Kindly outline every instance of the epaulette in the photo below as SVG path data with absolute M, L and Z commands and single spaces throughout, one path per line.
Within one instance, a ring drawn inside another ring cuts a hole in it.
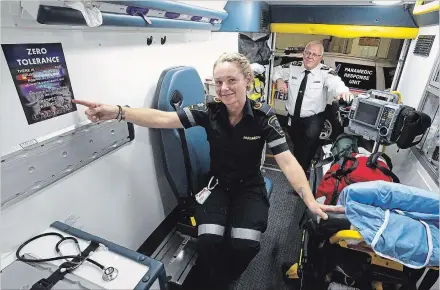
M 215 96 L 207 95 L 205 99 L 206 106 L 211 108 L 215 107 L 219 104 L 221 103 L 221 99 L 219 97 Z
M 274 113 L 273 109 L 268 104 L 259 102 L 255 102 L 253 105 L 253 109 L 261 112 L 265 114 L 265 115 L 269 115 Z
M 336 71 L 330 67 L 326 65 L 322 65 L 324 66 L 321 66 L 321 70 L 322 70 L 328 71 L 328 75 L 329 74 L 337 76 L 338 75 Z
M 219 97 L 211 95 L 206 95 L 205 100 L 206 103 L 208 104 L 217 103 L 221 103 L 221 101 Z
M 304 61 L 293 61 L 290 63 L 294 66 L 302 66 L 303 62 Z

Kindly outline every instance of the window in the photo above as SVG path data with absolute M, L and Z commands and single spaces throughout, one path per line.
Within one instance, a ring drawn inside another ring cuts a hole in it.
M 421 142 L 416 147 L 414 151 L 422 164 L 434 180 L 438 183 L 439 173 L 439 153 L 440 119 L 439 105 L 440 89 L 439 83 L 440 61 L 438 59 L 434 68 L 429 82 L 425 90 L 424 96 L 420 105 L 419 110 L 427 114 L 431 117 L 432 123 L 431 127 L 429 128 Z

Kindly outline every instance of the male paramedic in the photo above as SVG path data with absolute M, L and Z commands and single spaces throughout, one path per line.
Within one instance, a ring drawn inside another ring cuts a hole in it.
M 326 220 L 326 211 L 340 212 L 344 210 L 340 207 L 326 206 L 315 201 L 303 170 L 289 150 L 284 134 L 271 107 L 248 99 L 248 93 L 253 77 L 251 66 L 245 57 L 236 53 L 222 54 L 214 64 L 213 71 L 217 96 L 212 103 L 202 103 L 183 108 L 177 112 L 168 112 L 146 108 L 128 108 L 75 100 L 74 103 L 87 106 L 85 113 L 92 122 L 114 119 L 123 120 L 142 126 L 152 128 L 189 128 L 193 126 L 202 126 L 206 131 L 211 153 L 211 192 L 207 199 L 199 204 L 195 216 L 198 227 L 198 248 L 200 268 L 206 272 L 199 274 L 199 280 L 205 282 L 201 289 L 226 289 L 230 281 L 237 280 L 260 249 L 261 234 L 266 230 L 269 206 L 263 177 L 260 170 L 262 151 L 265 142 L 271 148 L 276 160 L 292 186 L 310 210 Z
M 325 111 L 329 98 L 338 99 L 342 98 L 349 102 L 353 97 L 348 88 L 334 70 L 320 62 L 323 58 L 324 48 L 320 41 L 312 41 L 306 45 L 303 55 L 303 61 L 295 62 L 291 63 L 285 74 L 281 65 L 274 68 L 274 72 L 273 79 L 276 83 L 276 88 L 281 92 L 288 93 L 288 97 L 286 108 L 288 112 L 287 131 L 291 139 L 294 146 L 294 155 L 305 172 L 307 173 L 312 159 L 319 146 L 319 137 L 324 125 L 325 119 Z

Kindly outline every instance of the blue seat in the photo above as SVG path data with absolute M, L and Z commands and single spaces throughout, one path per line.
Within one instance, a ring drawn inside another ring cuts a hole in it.
M 205 99 L 204 88 L 200 78 L 196 70 L 190 67 L 174 67 L 163 71 L 156 90 L 157 108 L 164 111 L 176 111 L 170 102 L 176 93 L 182 96 L 182 107 L 203 102 Z M 188 197 L 188 182 L 184 160 L 184 155 L 180 139 L 179 133 L 177 129 L 161 129 L 161 148 L 164 159 L 164 167 L 167 179 L 171 186 L 176 196 L 183 198 Z M 199 192 L 206 184 L 206 180 L 210 165 L 209 146 L 204 128 L 197 126 L 183 131 L 188 145 L 188 150 L 191 167 L 191 178 L 192 182 L 189 186 L 192 192 Z
M 165 111 L 175 111 L 171 101 L 178 96 L 181 98 L 181 107 L 204 102 L 205 100 L 204 87 L 200 77 L 195 69 L 191 67 L 181 66 L 179 67 L 173 67 L 163 71 L 157 86 L 155 99 L 157 102 L 157 109 Z M 161 129 L 161 148 L 166 176 L 177 198 L 188 198 L 188 179 L 186 175 L 186 171 L 183 152 L 178 129 Z M 203 187 L 207 185 L 210 165 L 210 158 L 209 154 L 210 150 L 204 127 L 197 126 L 189 129 L 183 130 L 188 146 L 188 152 L 191 168 L 191 183 L 189 187 L 194 194 L 200 191 Z M 272 181 L 265 177 L 266 187 L 269 197 L 272 191 Z

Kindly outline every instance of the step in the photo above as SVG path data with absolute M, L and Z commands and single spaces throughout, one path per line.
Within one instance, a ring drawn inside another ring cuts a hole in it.
M 175 227 L 162 242 L 152 255 L 152 258 L 158 260 L 164 264 L 167 277 L 169 282 L 178 286 L 182 286 L 185 280 L 195 264 L 197 258 L 196 247 L 196 243 L 197 239 L 188 235 L 181 233 Z

